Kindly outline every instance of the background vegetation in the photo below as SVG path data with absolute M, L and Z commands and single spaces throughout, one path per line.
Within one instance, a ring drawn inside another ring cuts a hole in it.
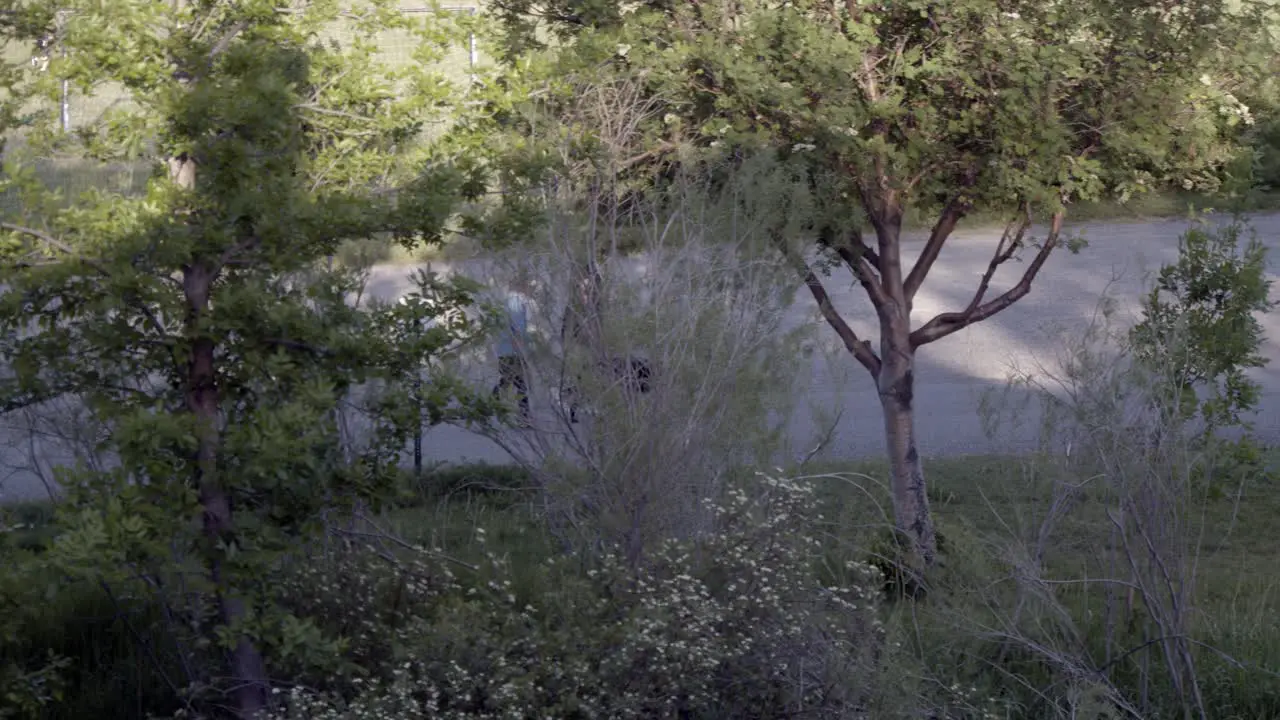
M 0 719 L 17 718 L 1068 718 L 1280 718 L 1280 601 L 1272 575 L 1280 457 L 1250 437 L 1269 292 L 1264 248 L 1250 237 L 1248 218 L 1194 224 L 1142 303 L 1140 323 L 1122 328 L 1104 297 L 1095 324 L 1062 342 L 1068 350 L 975 408 L 994 443 L 1033 408 L 1044 429 L 1032 454 L 930 459 L 927 500 L 937 518 L 936 557 L 922 568 L 896 509 L 899 462 L 815 462 L 830 437 L 790 438 L 783 419 L 803 410 L 807 364 L 830 326 L 789 328 L 783 314 L 812 284 L 776 242 L 812 243 L 835 202 L 804 163 L 839 152 L 809 131 L 838 114 L 883 120 L 857 146 L 907 168 L 939 147 L 917 148 L 919 121 L 966 158 L 998 145 L 1004 162 L 965 222 L 1008 222 L 999 189 L 1036 195 L 1036 220 L 1182 214 L 1189 204 L 1244 211 L 1269 207 L 1280 184 L 1280 102 L 1269 4 L 1188 2 L 1195 23 L 1118 1 L 869 4 L 827 28 L 848 45 L 814 45 L 802 20 L 830 3 L 743 4 L 735 16 L 723 3 L 495 2 L 487 14 L 406 13 L 397 2 L 0 2 L 0 122 L 7 148 L 0 183 L 0 408 L 32 466 L 56 463 L 54 500 L 0 505 Z M 946 91 L 1000 99 L 963 48 L 1022 36 L 1021 12 L 1084 29 L 1051 58 L 1032 46 L 994 68 L 1060 100 L 1058 81 L 1107 95 L 1097 106 L 1132 113 L 1096 129 L 1108 156 L 1086 174 L 1057 176 L 1055 144 L 1018 123 L 973 123 L 984 110 L 918 106 L 910 122 L 887 101 L 802 94 L 879 77 L 858 63 L 879 56 L 909 98 L 931 90 L 883 48 L 944 48 L 926 69 Z M 524 288 L 536 330 L 520 355 L 548 411 L 521 426 L 473 375 L 498 322 L 482 286 Z M 483 252 L 484 276 L 448 281 L 424 272 L 404 303 L 363 302 L 365 271 L 389 251 L 422 258 L 461 238 Z M 502 445 L 514 464 L 407 468 L 411 437 L 440 422 L 461 425 Z M 558 332 L 562 311 L 581 287 L 597 288 L 581 319 L 594 330 L 571 342 Z M 76 97 L 126 100 L 63 128 L 64 80 Z M 1163 83 L 1151 108 L 1115 93 L 1114 77 Z M 903 226 L 930 232 L 947 202 L 901 206 Z M 729 36 L 753 45 L 759 65 L 715 66 Z M 654 371 L 641 393 L 615 359 L 642 358 Z M 1097 38 L 1144 17 L 1121 53 Z M 495 65 L 459 72 L 477 37 Z M 1099 79 L 1070 73 L 1070 54 L 1104 67 Z M 867 53 L 809 55 L 814 47 L 863 48 Z M 1162 51 L 1200 63 L 1165 69 Z M 1176 26 L 1186 46 L 1155 47 Z M 764 17 L 796 32 L 775 38 Z M 948 175 L 929 191 L 946 201 Z

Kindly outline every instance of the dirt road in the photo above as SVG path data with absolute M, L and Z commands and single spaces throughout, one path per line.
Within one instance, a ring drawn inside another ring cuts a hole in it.
M 1060 249 L 1050 258 L 1028 296 L 995 317 L 920 349 L 916 379 L 917 419 L 922 454 L 935 455 L 1017 451 L 1033 448 L 1041 435 L 1033 415 L 1012 427 L 1005 426 L 992 442 L 984 432 L 977 409 L 985 392 L 1002 389 L 1015 369 L 1034 370 L 1038 364 L 1053 366 L 1063 349 L 1091 323 L 1105 294 L 1116 301 L 1118 322 L 1133 322 L 1138 299 L 1159 267 L 1176 259 L 1178 237 L 1188 226 L 1184 219 L 1142 222 L 1092 223 L 1068 227 L 1067 232 L 1084 238 L 1089 245 L 1076 254 Z M 883 452 L 882 423 L 874 386 L 868 374 L 850 356 L 834 355 L 834 361 L 815 355 L 808 370 L 813 374 L 811 403 L 830 413 L 844 410 L 825 455 L 833 459 L 875 455 Z M 962 309 L 970 299 L 999 237 L 995 230 L 957 232 L 914 301 L 913 326 L 919 326 L 939 312 Z M 877 342 L 875 315 L 861 288 L 847 272 L 833 275 L 826 283 L 834 302 L 862 338 Z M 437 428 L 427 440 L 433 456 L 446 460 L 480 459 L 498 462 L 505 455 L 488 441 L 455 428 Z M 1252 373 L 1263 385 L 1262 409 L 1256 419 L 1258 434 L 1266 441 L 1280 444 L 1280 362 Z M 1270 277 L 1280 275 L 1280 213 L 1252 217 L 1255 235 L 1270 248 Z M 406 291 L 408 268 L 376 267 L 369 289 L 379 297 L 391 298 Z M 791 422 L 797 447 L 824 433 L 810 412 L 800 412 Z M 1265 356 L 1280 361 L 1280 311 L 1262 320 L 1269 339 Z M 996 275 L 989 297 L 1013 285 L 1026 263 L 1009 263 Z M 820 323 L 812 298 L 803 294 L 792 312 L 792 323 Z M 910 242 L 905 260 L 913 262 L 923 243 Z M 821 335 L 835 343 L 834 333 L 823 326 Z M 1280 301 L 1279 282 L 1272 297 Z
M 1121 318 L 1132 318 L 1138 298 L 1155 269 L 1176 258 L 1178 236 L 1187 226 L 1182 220 L 1125 223 L 1092 223 L 1067 228 L 1070 233 L 1082 235 L 1090 245 L 1076 255 L 1059 249 L 1048 261 L 1030 295 L 999 315 L 920 350 L 916 378 L 917 419 L 921 450 L 925 456 L 1024 450 L 1034 446 L 1039 428 L 1029 419 L 1001 431 L 993 443 L 985 435 L 977 410 L 983 392 L 1002 386 L 1014 367 L 1031 368 L 1038 362 L 1052 365 L 1065 340 L 1086 328 L 1105 293 L 1117 301 Z M 816 353 L 806 369 L 813 375 L 811 404 L 830 412 L 842 411 L 838 427 L 823 455 L 835 459 L 875 455 L 883 452 L 882 427 L 874 387 L 868 374 L 851 357 L 835 355 L 833 362 Z M 912 325 L 920 325 L 939 312 L 965 307 L 999 237 L 995 231 L 960 232 L 949 244 L 916 299 Z M 502 463 L 506 455 L 489 441 L 454 427 L 439 427 L 426 436 L 426 456 L 433 461 L 483 460 Z M 833 300 L 860 336 L 876 343 L 874 312 L 847 271 L 826 281 Z M 12 471 L 25 444 L 22 438 L 11 437 L 0 443 L 0 492 L 9 500 L 43 494 L 43 487 L 30 471 Z M 1254 373 L 1265 389 L 1256 429 L 1264 441 L 1280 444 L 1280 362 Z M 370 294 L 390 300 L 407 291 L 410 267 L 378 266 L 370 276 Z M 1271 249 L 1270 275 L 1274 279 L 1280 266 L 1280 213 L 1251 218 L 1256 235 Z M 797 448 L 824 432 L 807 410 L 790 421 Z M 1270 339 L 1264 352 L 1272 359 L 1280 359 L 1280 311 L 1262 321 Z M 794 323 L 819 323 L 812 299 L 802 295 L 788 320 Z M 991 292 L 1001 292 L 1014 282 L 1026 264 L 1009 263 L 996 277 Z M 907 249 L 909 263 L 922 244 L 914 240 Z M 821 335 L 834 341 L 834 334 L 824 327 Z M 1280 285 L 1272 293 L 1280 300 Z

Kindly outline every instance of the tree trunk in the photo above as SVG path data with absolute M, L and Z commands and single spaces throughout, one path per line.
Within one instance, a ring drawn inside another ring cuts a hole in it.
M 923 464 L 917 449 L 914 421 L 914 351 L 911 347 L 905 323 L 882 323 L 882 364 L 876 380 L 885 424 L 885 434 L 892 475 L 892 491 L 896 531 L 912 545 L 912 559 L 917 571 L 934 564 L 937 553 L 937 539 L 927 495 Z M 900 324 L 902 328 L 890 327 Z
M 187 368 L 186 408 L 195 419 L 197 439 L 195 481 L 202 510 L 202 529 L 210 546 L 208 569 L 211 581 L 216 589 L 220 624 L 230 627 L 245 616 L 244 603 L 225 587 L 219 545 L 234 542 L 231 498 L 221 483 L 217 467 L 219 447 L 219 403 L 215 367 L 215 342 L 200 335 L 199 325 L 207 309 L 215 272 L 201 263 L 184 269 L 183 282 L 187 306 L 187 331 L 194 336 Z M 241 636 L 232 651 L 229 664 L 234 685 L 233 704 L 238 717 L 248 719 L 257 718 L 266 707 L 268 692 L 265 664 L 260 653 L 248 637 Z
M 937 540 L 927 496 L 923 464 L 917 449 L 914 422 L 914 413 L 910 398 L 912 379 L 909 374 L 887 393 L 881 392 L 881 402 L 892 477 L 892 486 L 896 529 L 912 542 L 919 561 L 926 568 L 936 560 Z
M 183 268 L 182 282 L 186 307 L 185 330 L 192 343 L 185 373 L 185 407 L 194 419 L 197 444 L 194 480 L 202 510 L 202 530 L 208 544 L 208 572 L 216 593 L 220 625 L 231 626 L 245 617 L 245 603 L 226 588 L 220 547 L 234 541 L 232 503 L 218 473 L 219 433 L 219 401 L 216 375 L 215 342 L 200 327 L 208 310 L 211 293 L 218 271 L 212 262 L 198 260 Z M 228 663 L 233 684 L 232 701 L 237 717 L 249 720 L 259 717 L 266 707 L 268 696 L 267 674 L 262 656 L 249 638 L 241 635 L 232 650 Z M 183 156 L 170 161 L 171 177 L 180 185 L 189 189 L 194 185 L 195 162 Z

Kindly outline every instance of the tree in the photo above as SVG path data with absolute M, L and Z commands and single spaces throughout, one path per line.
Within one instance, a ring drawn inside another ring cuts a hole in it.
M 1171 185 L 1213 190 L 1219 168 L 1235 151 L 1222 132 L 1228 118 L 1248 112 L 1204 75 L 1261 26 L 1265 7 L 1211 0 L 1164 4 L 1121 0 L 991 0 L 862 2 L 730 0 L 616 2 L 612 0 L 495 0 L 491 10 L 502 24 L 502 45 L 513 82 L 608 75 L 639 79 L 663 106 L 647 127 L 653 150 L 631 167 L 632 176 L 659 178 L 696 157 L 770 157 L 810 193 L 792 212 L 809 214 L 804 232 L 775 234 L 776 248 L 790 259 L 832 330 L 878 385 L 891 467 L 896 526 L 908 538 L 918 564 L 932 564 L 937 544 L 914 422 L 914 359 L 917 349 L 995 315 L 1025 296 L 1053 250 L 1064 243 L 1063 226 L 1070 203 Z M 1011 218 L 968 304 L 912 327 L 911 307 L 957 225 L 976 209 L 1004 211 Z M 879 345 L 858 337 L 829 298 L 815 254 L 849 270 L 877 309 Z M 909 209 L 933 218 L 927 241 L 909 268 L 903 258 L 903 223 Z M 1016 282 L 999 294 L 991 288 L 998 269 L 1026 250 L 1032 257 Z M 521 121 L 518 108 L 497 118 L 515 129 Z M 553 92 L 542 103 L 555 113 Z M 1042 238 L 1034 235 L 1037 219 L 1044 223 Z
M 184 682 L 226 693 L 202 698 L 229 706 L 237 717 L 256 717 L 268 701 L 267 650 L 287 651 L 277 629 L 292 626 L 271 614 L 269 568 L 291 540 L 315 528 L 322 506 L 379 498 L 395 475 L 397 457 L 421 415 L 396 393 L 386 396 L 387 419 L 355 463 L 342 463 L 335 441 L 334 408 L 347 390 L 362 383 L 408 377 L 410 367 L 472 331 L 466 316 L 448 311 L 470 304 L 469 288 L 423 280 L 418 302 L 366 312 L 347 303 L 355 278 L 318 266 L 343 240 L 385 233 L 408 245 L 438 240 L 467 179 L 433 158 L 439 149 L 420 141 L 425 122 L 438 121 L 456 92 L 431 66 L 452 39 L 442 21 L 412 21 L 390 0 L 278 3 L 271 0 L 101 3 L 88 0 L 0 1 L 0 31 L 9 47 L 38 43 L 46 61 L 5 66 L 2 121 L 11 147 L 0 187 L 11 201 L 0 224 L 0 357 L 10 370 L 0 382 L 0 413 L 71 395 L 85 402 L 106 430 L 100 450 L 115 459 L 114 471 L 64 470 L 66 529 L 51 557 L 72 577 L 154 593 L 201 630 L 191 656 L 225 662 L 225 669 L 205 668 Z M 154 171 L 140 196 L 97 187 L 74 199 L 60 195 L 53 172 L 71 159 L 86 167 L 108 162 L 146 163 Z M 66 133 L 53 106 L 64 81 L 85 97 L 108 86 L 123 90 L 124 102 Z M 419 41 L 415 63 L 394 68 L 378 57 L 377 36 L 394 27 Z M 466 395 L 432 396 L 436 416 L 467 412 Z M 395 328 L 435 316 L 444 318 L 436 331 L 406 336 Z M 324 39 L 335 28 L 349 32 L 346 44 Z M 222 651 L 200 654 L 210 640 Z

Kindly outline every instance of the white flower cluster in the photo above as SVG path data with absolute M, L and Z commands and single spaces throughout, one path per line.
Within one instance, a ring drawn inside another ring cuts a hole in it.
M 1207 74 L 1202 74 L 1198 81 L 1207 89 L 1203 92 L 1208 99 L 1216 101 L 1219 114 L 1227 118 L 1231 124 L 1241 123 L 1245 125 L 1254 125 L 1255 119 L 1250 108 L 1233 94 L 1227 90 L 1220 88 L 1213 78 Z
M 1249 107 L 1230 92 L 1223 92 L 1219 106 L 1219 113 L 1224 116 L 1231 118 L 1236 122 L 1242 123 L 1246 125 L 1254 125 L 1255 119 Z
M 883 578 L 870 564 L 848 562 L 822 576 L 817 573 L 825 548 L 816 536 L 817 498 L 808 484 L 765 477 L 729 492 L 722 502 L 709 501 L 718 520 L 716 531 L 695 541 L 665 543 L 642 568 L 629 565 L 622 552 L 607 552 L 583 570 L 583 558 L 555 558 L 540 568 L 539 591 L 523 598 L 502 575 L 511 569 L 494 557 L 484 576 L 464 591 L 433 581 L 414 593 L 416 601 L 432 605 L 395 636 L 398 647 L 387 671 L 345 698 L 302 690 L 280 693 L 281 707 L 271 720 L 354 720 L 425 717 L 451 719 L 558 717 L 625 718 L 772 716 L 799 711 L 810 717 L 855 717 L 861 714 L 885 638 L 876 602 Z M 323 591 L 346 595 L 363 591 L 358 584 Z M 377 620 L 372 620 L 361 632 L 376 632 Z
M 374 665 L 385 660 L 393 646 L 408 641 L 413 618 L 438 603 L 443 596 L 459 593 L 456 578 L 446 564 L 437 560 L 423 547 L 416 556 L 405 558 L 397 567 L 369 549 L 357 547 L 317 558 L 301 558 L 282 569 L 276 590 L 286 609 L 297 617 L 320 619 L 326 627 L 340 636 L 346 648 L 344 662 L 361 666 Z

